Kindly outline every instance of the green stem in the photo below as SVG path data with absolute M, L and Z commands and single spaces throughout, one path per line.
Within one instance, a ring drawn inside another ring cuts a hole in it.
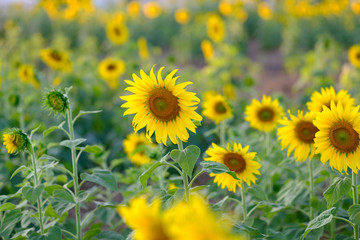
M 188 176 L 184 170 L 182 168 L 183 185 L 184 185 L 185 195 L 185 201 L 188 202 L 190 201 L 190 188 L 188 180 Z M 178 144 L 178 148 L 181 152 L 182 151 L 184 150 L 183 146 L 183 142 L 178 138 L 177 139 Z
M 31 152 L 31 156 L 34 173 L 34 177 L 35 189 L 39 184 L 39 178 L 37 170 L 37 158 L 35 154 L 34 147 L 32 146 Z M 41 196 L 38 196 L 37 203 L 38 207 L 39 219 L 39 223 L 40 227 L 41 235 L 44 235 L 43 218 L 42 207 L 42 203 Z
M 314 197 L 314 188 L 313 171 L 313 164 L 311 159 L 308 160 L 309 171 L 309 175 L 310 191 L 310 198 L 309 202 L 310 212 L 310 220 L 313 220 L 314 216 L 314 210 L 311 203 Z
M 346 222 L 352 226 L 353 227 L 355 227 L 355 225 L 350 221 L 346 219 L 341 217 L 333 216 L 333 219 L 341 220 Z
M 220 146 L 224 147 L 226 143 L 225 140 L 226 139 L 225 128 L 226 126 L 225 121 L 221 121 L 220 123 L 219 130 Z
M 246 220 L 247 216 L 246 200 L 245 197 L 245 187 L 244 183 L 242 183 L 241 192 L 242 201 L 243 215 L 243 223 Z
M 79 190 L 78 179 L 78 174 L 76 156 L 76 152 L 75 147 L 71 147 L 71 153 L 72 161 L 73 173 L 74 189 L 74 193 L 76 201 L 75 207 L 76 217 L 76 224 L 77 240 L 81 240 L 81 226 L 80 209 L 80 205 L 78 199 Z M 74 131 L 72 117 L 72 111 L 70 105 L 69 108 L 67 112 L 68 124 L 69 131 L 70 135 L 70 141 L 74 141 Z
M 194 182 L 201 174 L 205 172 L 206 171 L 202 170 L 199 172 L 194 176 L 189 184 L 189 185 L 191 188 Z
M 333 240 L 335 239 L 335 232 L 336 224 L 336 220 L 337 219 L 333 218 L 330 225 L 330 239 Z M 330 173 L 331 185 L 335 177 L 335 175 L 332 171 Z
M 353 198 L 353 203 L 354 205 L 358 204 L 358 199 L 357 182 L 357 174 L 353 172 L 352 173 L 352 182 Z M 354 239 L 357 240 L 359 239 L 359 226 L 354 224 L 353 226 L 354 230 Z

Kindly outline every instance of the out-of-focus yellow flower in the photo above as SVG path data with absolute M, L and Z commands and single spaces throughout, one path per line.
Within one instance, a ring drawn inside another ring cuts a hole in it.
M 144 4 L 142 9 L 144 14 L 147 18 L 153 19 L 158 17 L 161 14 L 162 10 L 162 9 L 159 3 L 152 1 L 151 1 Z
M 229 83 L 227 84 L 225 84 L 223 90 L 224 94 L 227 98 L 232 100 L 236 98 L 236 90 L 234 85 Z
M 127 28 L 125 24 L 121 21 L 119 21 L 115 19 L 109 21 L 106 28 L 108 38 L 109 38 L 112 43 L 119 45 L 123 44 L 128 40 L 129 36 L 129 33 Z
M 360 45 L 353 45 L 349 50 L 348 56 L 349 54 L 349 60 L 352 65 L 358 68 L 360 68 Z
M 352 2 L 351 4 L 351 8 L 354 13 L 356 14 L 360 14 L 360 2 Z
M 148 139 L 146 137 L 144 133 L 139 134 L 137 133 L 133 133 L 128 135 L 127 135 L 125 140 L 123 142 L 124 150 L 127 155 L 127 156 L 133 164 L 140 166 L 141 165 L 146 164 L 151 162 L 151 160 L 145 153 L 145 149 L 143 149 L 139 150 L 140 147 L 150 146 L 154 146 L 154 144 L 150 143 Z
M 205 59 L 208 61 L 212 59 L 214 55 L 214 50 L 212 45 L 210 41 L 205 39 L 201 43 L 201 48 Z
M 40 86 L 40 85 L 35 75 L 33 66 L 29 65 L 21 65 L 19 69 L 18 73 L 20 80 L 24 83 L 29 83 L 33 84 L 33 85 L 37 90 Z
M 232 12 L 233 8 L 232 4 L 229 1 L 223 0 L 219 2 L 219 9 L 220 13 L 222 13 L 224 15 L 230 15 Z
M 117 78 L 122 75 L 125 71 L 125 63 L 123 60 L 119 59 L 109 58 L 105 58 L 107 59 L 102 60 L 100 64 L 98 69 L 100 74 L 103 79 L 112 79 Z
M 245 22 L 248 18 L 248 14 L 246 10 L 243 8 L 238 8 L 236 12 L 235 13 L 235 17 L 241 21 L 241 22 Z
M 60 77 L 55 77 L 57 78 L 54 78 L 52 82 L 53 86 L 57 87 L 58 86 L 61 84 L 62 80 Z
M 168 189 L 169 190 L 177 189 L 177 187 L 174 183 L 170 183 Z
M 139 1 L 132 1 L 128 3 L 126 8 L 128 13 L 131 17 L 136 17 L 138 16 L 140 12 L 141 4 Z
M 71 71 L 72 65 L 68 56 L 68 52 L 61 51 L 54 49 L 42 49 L 40 53 L 41 58 L 43 62 L 44 62 L 50 67 L 56 70 L 67 71 Z
M 137 42 L 139 51 L 139 54 L 140 58 L 144 59 L 148 59 L 149 57 L 149 53 L 147 45 L 147 41 L 145 37 L 140 37 Z
M 216 14 L 211 14 L 208 19 L 207 22 L 207 35 L 215 42 L 220 42 L 224 39 L 225 35 L 225 25 L 222 19 Z
M 190 11 L 188 9 L 184 8 L 179 8 L 181 9 L 177 9 L 174 16 L 177 23 L 181 24 L 185 24 L 189 23 L 190 19 Z
M 4 25 L 3 25 L 5 30 L 8 30 L 14 27 L 15 25 L 14 21 L 10 19 L 8 21 L 7 19 L 4 23 Z
M 268 4 L 264 3 L 260 3 L 258 6 L 258 12 L 257 10 L 259 16 L 264 19 L 266 20 L 271 19 L 273 14 L 272 10 Z

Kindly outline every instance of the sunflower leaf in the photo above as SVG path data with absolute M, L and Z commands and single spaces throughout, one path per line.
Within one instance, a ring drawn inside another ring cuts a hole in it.
M 312 230 L 315 230 L 320 228 L 330 223 L 334 217 L 333 214 L 336 208 L 335 207 L 331 207 L 333 208 L 327 210 L 323 212 L 311 221 L 309 223 L 303 235 L 303 238 L 301 239 L 304 239 L 308 233 Z
M 161 166 L 166 165 L 165 163 L 160 162 L 156 162 L 156 163 L 152 165 L 149 169 L 144 172 L 143 172 L 139 178 L 140 183 L 141 183 L 143 188 L 145 188 L 147 184 L 147 181 L 151 176 L 154 170 Z
M 217 174 L 226 173 L 232 176 L 234 179 L 239 180 L 239 179 L 234 171 L 230 171 L 230 169 L 225 165 L 221 163 L 212 161 L 204 161 L 200 163 L 200 164 L 205 172 Z
M 170 154 L 171 158 L 178 163 L 188 176 L 192 177 L 192 175 L 196 162 L 200 155 L 200 148 L 194 145 L 190 145 L 183 150 L 172 150 Z
M 37 187 L 25 186 L 22 188 L 22 192 L 24 196 L 31 204 L 35 204 L 35 203 L 38 199 L 44 189 L 44 185 L 40 184 L 42 185 L 38 185 Z
M 117 181 L 115 176 L 112 172 L 108 170 L 98 169 L 94 169 L 94 173 L 92 174 L 82 173 L 80 176 L 82 180 L 99 184 L 100 185 L 110 189 L 114 191 L 117 191 Z
M 350 222 L 351 220 L 354 224 L 359 225 L 360 223 L 360 205 L 358 204 L 354 205 L 353 205 L 349 208 L 348 213 L 349 211 L 349 216 Z
M 344 196 L 346 196 L 351 189 L 351 179 L 345 177 L 343 178 L 335 178 L 335 179 L 331 186 L 325 191 L 323 195 L 327 202 L 328 207 L 330 207 L 334 205 L 337 202 Z
M 86 141 L 88 139 L 80 138 L 79 139 L 71 140 L 65 140 L 61 142 L 60 141 L 60 145 L 70 148 L 76 147 L 77 146 Z

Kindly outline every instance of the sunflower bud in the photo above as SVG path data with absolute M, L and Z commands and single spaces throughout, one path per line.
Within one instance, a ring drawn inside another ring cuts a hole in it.
M 30 148 L 30 142 L 27 135 L 24 133 L 19 129 L 10 129 L 3 134 L 3 145 L 5 145 L 7 150 L 9 154 L 17 153 L 21 152 Z
M 57 90 L 53 90 L 49 92 L 44 96 L 46 106 L 50 109 L 57 113 L 65 114 L 66 111 L 69 107 L 68 97 L 64 94 Z

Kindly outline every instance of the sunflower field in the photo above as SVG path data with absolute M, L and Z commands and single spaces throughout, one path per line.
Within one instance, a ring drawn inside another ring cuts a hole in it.
M 248 240 L 252 239 L 287 240 L 299 239 L 312 240 L 359 240 L 360 212 L 360 90 L 360 0 L 95 0 L 0 0 L 0 130 L 2 142 L 0 149 L 0 240 L 58 240 L 65 239 L 88 240 Z

